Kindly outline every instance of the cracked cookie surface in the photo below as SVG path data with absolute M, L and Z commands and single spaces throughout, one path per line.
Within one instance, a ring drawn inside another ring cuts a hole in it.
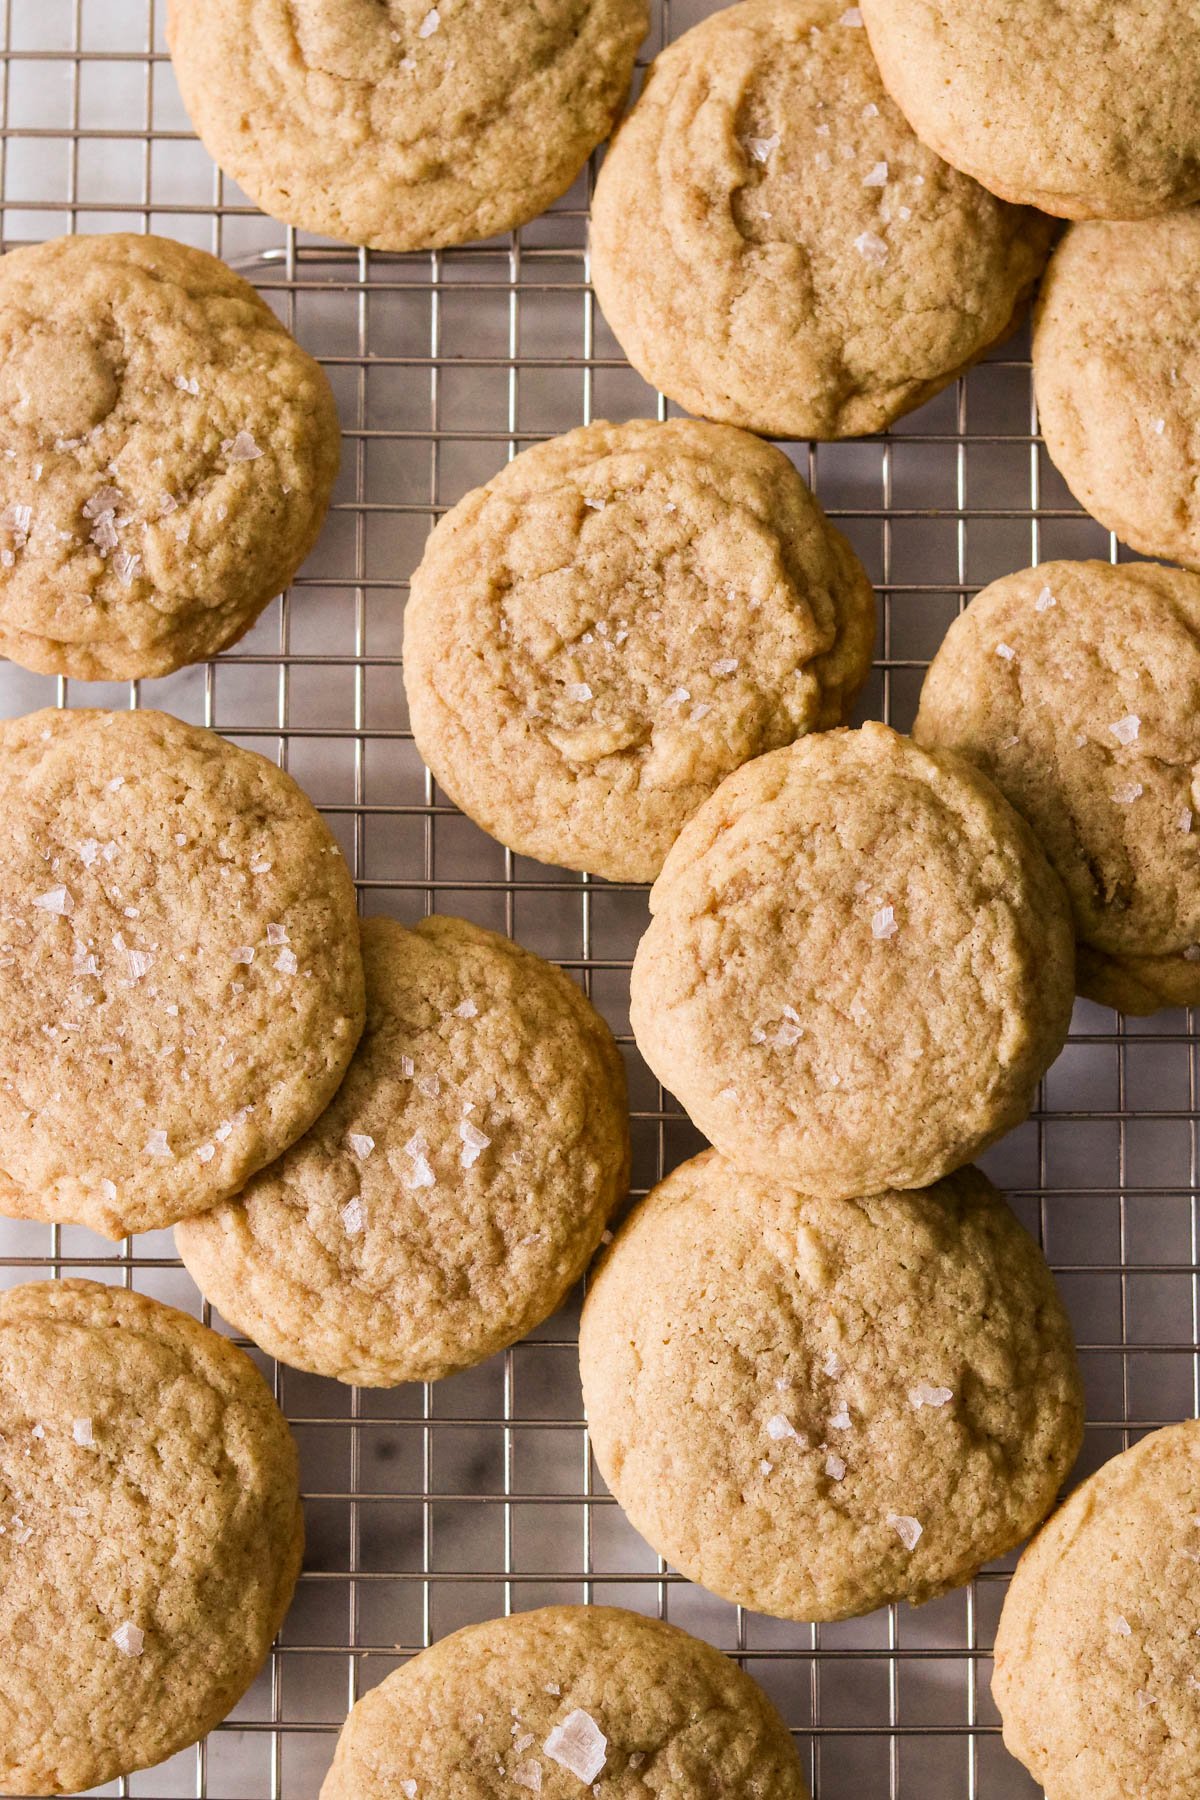
M 1101 1467 L 1070 1496 L 1025 1552 L 1011 1581 L 996 1634 L 992 1694 L 1002 1718 L 1004 1746 L 1028 1768 L 1048 1800 L 1122 1800 L 1151 1795 L 1157 1800 L 1191 1800 L 1200 1787 L 1200 1687 L 1196 1607 L 1196 1566 L 1200 1553 L 1200 1421 L 1192 1420 L 1151 1433 Z
M 743 0 L 687 32 L 654 61 L 641 98 L 614 138 L 597 182 L 591 231 L 593 281 L 602 309 L 623 350 L 644 378 L 693 412 L 783 438 L 833 438 L 874 432 L 931 397 L 1016 323 L 1048 253 L 1052 228 L 1041 216 L 1002 203 L 920 144 L 884 90 L 863 31 L 839 0 Z
M 0 1210 L 12 1216 L 83 1224 L 112 1237 L 160 1227 L 223 1200 L 309 1127 L 335 1092 L 362 1029 L 363 979 L 353 885 L 342 855 L 312 805 L 283 770 L 213 734 L 157 712 L 45 711 L 0 725 L 0 776 L 7 803 L 0 872 Z
M 296 1447 L 261 1375 L 244 1353 L 188 1316 L 140 1294 L 79 1279 L 16 1286 L 0 1297 L 0 1643 L 0 1790 L 6 1793 L 77 1793 L 163 1761 L 215 1727 L 252 1683 L 286 1611 L 300 1567 L 303 1540 Z
M 1026 824 L 983 775 L 951 753 L 928 754 L 880 723 L 815 735 L 747 764 L 728 778 L 683 829 L 651 893 L 651 924 L 638 947 L 631 979 L 631 1024 L 645 1060 L 712 1143 L 742 1167 L 815 1193 L 849 1196 L 929 1185 L 1026 1117 L 1039 1079 L 1066 1040 L 1074 985 L 1073 933 L 1066 894 Z
M 1052 258 L 1038 300 L 1033 341 L 1034 378 L 1039 421 L 1049 455 L 1075 497 L 1106 527 L 1137 551 L 1200 570 L 1200 493 L 1195 476 L 1200 447 L 1200 287 L 1195 276 L 1200 253 L 1200 207 L 1168 217 L 1132 223 L 1092 222 L 1071 227 Z
M 115 234 L 66 238 L 12 251 L 0 261 L 0 653 L 36 671 L 92 681 L 158 676 L 216 653 L 242 635 L 293 576 L 320 532 L 339 462 L 339 428 L 330 386 L 318 364 L 297 345 L 253 288 L 213 256 L 158 237 Z
M 841 723 L 869 669 L 875 622 L 874 591 L 847 541 L 832 527 L 785 455 L 742 431 L 685 420 L 592 424 L 528 450 L 454 508 L 432 533 L 413 583 L 405 621 L 405 680 L 415 741 L 442 788 L 483 828 L 523 855 L 620 880 L 652 880 L 684 822 L 731 768 L 804 732 Z
M 569 188 L 622 109 L 649 16 L 646 0 L 334 0 L 170 0 L 167 31 L 176 76 L 189 115 L 210 154 L 268 214 L 309 231 L 390 251 L 431 248 L 493 235 L 530 220 Z
M 691 1800 L 722 1794 L 744 1800 L 808 1800 L 808 1791 L 789 1732 L 763 1691 L 727 1657 L 673 1625 L 614 1608 L 590 1605 L 549 1607 L 466 1627 L 423 1651 L 358 1702 L 344 1726 L 320 1800 L 392 1800 L 399 1793 L 416 1799 L 453 1793 L 455 1800 L 503 1800 L 531 1791 L 546 1800 L 575 1800 L 598 1789 L 609 1800 L 644 1800 L 649 1794 Z
M 983 591 L 952 624 L 926 678 L 913 736 L 927 748 L 955 750 L 982 770 L 1032 826 L 1069 892 L 1080 940 L 1077 973 L 1081 993 L 1133 1013 L 1200 1002 L 1200 576 L 1154 564 L 1047 563 L 1004 578 Z
M 1003 197 L 1067 218 L 1130 218 L 1169 212 L 1200 199 L 1200 120 L 1194 100 L 1200 53 L 1200 14 L 1175 0 L 862 0 L 861 10 L 887 87 L 919 136 L 948 161 Z
M 868 1199 L 821 1201 L 739 1171 L 712 1150 L 675 1169 L 630 1216 L 590 1282 L 579 1336 L 583 1389 L 593 1448 L 604 1479 L 634 1524 L 668 1562 L 725 1599 L 774 1616 L 816 1620 L 852 1617 L 901 1598 L 921 1602 L 965 1581 L 985 1562 L 1011 1549 L 1046 1515 L 1081 1445 L 1084 1405 L 1069 1323 L 1039 1249 L 986 1178 L 970 1167 L 917 1194 L 886 1192 Z
M 509 941 L 463 920 L 433 916 L 410 929 L 385 918 L 362 924 L 368 1024 L 334 1102 L 305 1136 L 228 1204 L 177 1227 L 179 1253 L 206 1297 L 268 1352 L 293 1365 L 364 1386 L 434 1379 L 471 1365 L 524 1335 L 558 1307 L 585 1268 L 628 1180 L 628 1126 L 623 1062 L 606 1025 L 565 973 Z

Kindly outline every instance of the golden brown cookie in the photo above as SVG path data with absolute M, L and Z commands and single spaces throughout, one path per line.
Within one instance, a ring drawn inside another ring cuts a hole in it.
M 251 1686 L 287 1609 L 300 1567 L 303 1539 L 296 1447 L 262 1377 L 245 1354 L 192 1318 L 140 1294 L 79 1279 L 14 1287 L 0 1300 L 0 1793 L 45 1795 L 80 1792 L 160 1762 L 209 1733 Z
M 1002 579 L 980 593 L 951 627 L 926 677 L 913 736 L 926 748 L 956 750 L 984 772 L 1031 824 L 1070 894 L 1080 941 L 1076 972 L 1081 993 L 1138 1014 L 1166 1005 L 1200 1004 L 1200 577 L 1157 564 L 1048 563 Z
M 434 530 L 413 583 L 405 621 L 405 683 L 415 741 L 442 788 L 482 827 L 520 854 L 620 880 L 652 880 L 684 822 L 733 767 L 810 729 L 842 723 L 869 669 L 875 618 L 873 590 L 849 544 L 829 523 L 787 457 L 744 432 L 686 420 L 586 426 L 517 455 L 488 485 L 467 495 Z
M 1200 1421 L 1191 1420 L 1150 1434 L 1109 1462 L 1074 1492 L 1026 1550 L 1011 1581 L 996 1637 L 992 1693 L 1003 1719 L 1004 1744 L 1029 1770 L 1050 1800 L 1193 1800 L 1200 1788 L 1200 1622 L 1195 1571 L 1200 1555 Z
M 1034 375 L 1039 421 L 1049 455 L 1077 499 L 1105 526 L 1138 551 L 1200 569 L 1200 501 L 1196 479 L 1197 446 L 1200 440 L 1200 208 L 1164 218 L 1126 224 L 1092 223 L 1071 227 L 1053 257 L 1039 299 L 1033 342 Z
M 176 78 L 191 119 L 211 156 L 268 213 L 303 229 L 382 249 L 405 250 L 456 244 L 504 231 L 531 219 L 568 189 L 621 111 L 649 16 L 645 0 L 290 0 L 170 0 L 166 27 Z
M 5 829 L 0 851 L 0 1210 L 13 1216 L 84 1224 L 111 1237 L 160 1227 L 224 1200 L 310 1126 L 337 1089 L 363 1026 L 363 979 L 353 887 L 341 853 L 317 813 L 289 776 L 265 759 L 162 713 L 47 710 L 0 726 L 0 786 L 5 798 Z
M 930 398 L 1016 324 L 1045 260 L 1053 228 L 1036 214 L 1006 206 L 922 146 L 884 90 L 857 12 L 839 0 L 745 0 L 706 19 L 658 56 L 638 103 L 613 139 L 598 180 L 591 221 L 592 277 L 604 315 L 628 358 L 645 379 L 692 412 L 780 437 L 828 439 L 875 432 Z
M 363 923 L 368 1025 L 342 1086 L 315 1126 L 276 1163 L 259 1173 L 234 1201 L 178 1225 L 175 1240 L 190 1274 L 221 1313 L 271 1354 L 295 1366 L 365 1386 L 433 1379 L 467 1367 L 523 1336 L 556 1309 L 585 1268 L 628 1181 L 629 1140 L 624 1067 L 608 1027 L 563 972 L 504 938 L 457 918 L 430 917 L 411 930 L 382 917 Z
M 814 1193 L 848 1197 L 927 1185 L 962 1164 L 1026 1115 L 1041 1077 L 1067 1037 L 1074 984 L 1073 934 L 1066 894 L 1027 826 L 985 777 L 951 753 L 928 754 L 880 723 L 817 735 L 755 760 L 730 776 L 684 828 L 651 894 L 652 921 L 638 948 L 631 979 L 631 1025 L 644 1058 L 709 1140 L 741 1167 Z
M 162 238 L 118 234 L 59 238 L 0 257 L 0 653 L 36 671 L 92 680 L 158 676 L 214 654 L 240 637 L 293 576 L 318 537 L 339 462 L 339 428 L 330 385 L 318 364 L 296 344 L 253 288 L 212 255 Z
M 358 1701 L 344 1727 L 320 1800 L 511 1800 L 531 1792 L 547 1800 L 577 1800 L 591 1792 L 626 1800 L 653 1794 L 671 1800 L 808 1800 L 807 1785 L 785 1724 L 756 1683 L 715 1649 L 667 1623 L 608 1606 L 553 1606 L 466 1627 L 424 1651 Z
M 861 9 L 886 87 L 923 141 L 998 196 L 1067 218 L 1131 218 L 1172 211 L 1200 198 L 1200 117 L 1194 99 L 1200 64 L 1200 13 L 1176 0 L 862 0 Z
M 636 1527 L 668 1562 L 724 1598 L 774 1616 L 820 1620 L 856 1616 L 903 1597 L 919 1603 L 968 1580 L 983 1563 L 1013 1548 L 1047 1514 L 1082 1442 L 1083 1400 L 1069 1323 L 1038 1248 L 982 1173 L 970 1167 L 919 1193 L 887 1192 L 870 1199 L 821 1201 L 738 1171 L 711 1150 L 674 1170 L 631 1216 L 590 1284 L 580 1332 L 581 1371 L 592 1447 L 604 1479 Z

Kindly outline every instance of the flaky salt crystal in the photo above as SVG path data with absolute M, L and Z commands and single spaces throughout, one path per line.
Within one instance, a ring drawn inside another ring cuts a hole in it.
M 826 1355 L 822 1363 L 823 1372 L 831 1378 L 836 1378 L 842 1374 L 844 1366 L 841 1359 L 837 1353 L 831 1350 Z
M 267 943 L 273 945 L 285 944 L 288 940 L 288 935 L 286 930 L 280 923 L 269 923 L 267 927 Z
M 194 396 L 199 394 L 199 384 L 195 377 L 189 378 L 181 374 L 174 377 L 174 386 L 181 391 L 185 391 Z
M 123 585 L 130 586 L 135 578 L 141 561 L 140 555 L 119 549 L 112 557 L 112 568 Z
M 112 1641 L 123 1654 L 131 1658 L 138 1658 L 143 1654 L 144 1640 L 144 1632 L 132 1623 L 125 1622 L 112 1634 Z
M 361 1233 L 365 1226 L 365 1218 L 361 1196 L 353 1196 L 341 1210 L 340 1215 L 346 1234 L 352 1238 Z
M 415 1068 L 414 1060 L 410 1056 L 404 1055 L 400 1058 L 401 1077 L 405 1079 L 410 1079 L 414 1076 Z
M 1015 651 L 1011 646 L 1004 642 L 999 642 L 995 648 L 995 654 L 1003 660 L 1012 661 L 1015 657 Z
M 1108 729 L 1121 745 L 1127 746 L 1133 743 L 1138 737 L 1140 729 L 1140 719 L 1137 715 L 1129 714 L 1115 723 L 1109 725 Z
M 884 187 L 888 182 L 889 166 L 886 161 L 879 161 L 873 167 L 869 173 L 864 179 L 863 185 L 867 187 Z
M 830 1452 L 827 1456 L 825 1466 L 825 1472 L 832 1479 L 839 1482 L 843 1480 L 846 1472 L 846 1462 L 836 1453 Z
M 679 686 L 666 696 L 666 704 L 681 705 L 687 702 L 691 697 L 690 690 L 684 686 Z
M 885 241 L 875 233 L 867 231 L 858 235 L 853 241 L 853 247 L 864 261 L 881 268 L 886 262 L 888 257 L 888 247 Z
M 761 164 L 766 163 L 780 142 L 780 136 L 777 132 L 768 137 L 751 137 L 745 140 L 745 147 L 752 160 Z
M 423 39 L 428 37 L 438 30 L 441 20 L 439 11 L 436 7 L 431 9 L 426 13 L 419 26 L 417 36 Z
M 199 1145 L 195 1153 L 198 1160 L 205 1165 L 216 1156 L 216 1147 L 214 1143 L 210 1142 Z
M 280 949 L 273 965 L 278 972 L 287 975 L 295 975 L 298 968 L 298 961 L 294 951 L 287 947 Z
M 1185 833 L 1190 833 L 1193 825 L 1193 812 L 1189 809 L 1185 809 L 1179 816 L 1178 821 L 1179 829 Z
M 418 1789 L 416 1781 L 410 1778 L 400 1780 L 399 1786 L 401 1793 L 405 1796 L 405 1800 L 416 1800 Z
M 829 1422 L 831 1429 L 842 1431 L 851 1430 L 851 1420 L 846 1404 L 842 1403 L 834 1414 L 830 1417 Z
M 1113 1623 L 1113 1630 L 1118 1635 L 1127 1637 L 1131 1635 L 1131 1626 L 1124 1616 L 1118 1614 Z
M 722 658 L 714 662 L 710 668 L 710 673 L 716 677 L 726 676 L 735 672 L 739 665 L 737 658 Z
M 1125 805 L 1133 804 L 1144 792 L 1143 785 L 1135 781 L 1118 785 L 1112 791 L 1112 800 L 1118 804 Z
M 232 959 L 235 964 L 249 965 L 253 962 L 255 955 L 254 946 L 244 945 L 236 948 L 233 953 Z
M 166 1130 L 158 1129 L 152 1131 L 144 1147 L 144 1154 L 152 1156 L 166 1158 L 172 1157 L 173 1153 L 169 1145 Z
M 76 1445 L 83 1447 L 93 1447 L 95 1442 L 91 1417 L 75 1418 L 72 1423 L 72 1436 Z
M 245 430 L 239 430 L 232 439 L 222 441 L 221 452 L 230 463 L 254 460 L 264 453 L 257 445 L 252 435 Z
M 588 683 L 575 683 L 565 685 L 564 694 L 566 699 L 575 703 L 583 703 L 593 698 L 593 691 Z
M 117 1196 L 117 1189 L 115 1183 L 110 1179 L 106 1178 L 101 1180 L 100 1185 L 101 1194 L 106 1199 L 110 1201 L 116 1200 Z
M 373 1137 L 363 1133 L 352 1132 L 347 1134 L 347 1142 L 352 1152 L 362 1160 L 366 1160 L 375 1147 L 375 1141 Z
M 857 7 L 848 8 L 840 17 L 837 23 L 850 28 L 863 28 L 863 22 L 861 9 Z
M 607 1739 L 589 1714 L 581 1709 L 576 1709 L 551 1731 L 543 1746 L 543 1753 L 585 1783 L 591 1783 L 598 1777 L 605 1765 L 607 1749 Z
M 1152 420 L 1152 431 L 1157 435 L 1163 435 L 1166 423 L 1165 418 L 1159 418 Z
M 889 1513 L 886 1517 L 886 1522 L 896 1533 L 907 1550 L 913 1551 L 923 1532 L 922 1524 L 914 1516 Z
M 791 1422 L 783 1414 L 776 1414 L 767 1419 L 765 1428 L 768 1437 L 775 1441 L 780 1441 L 799 1436 Z
M 113 486 L 106 486 L 101 488 L 83 503 L 81 510 L 84 517 L 93 521 L 106 513 L 112 514 L 121 503 L 123 497 L 120 490 Z
M 435 1174 L 425 1155 L 418 1155 L 413 1158 L 413 1168 L 410 1175 L 404 1177 L 404 1185 L 410 1189 L 431 1188 L 437 1183 Z
M 1056 598 L 1047 586 L 1042 588 L 1035 601 L 1035 610 L 1042 613 L 1057 605 Z
M 895 920 L 894 909 L 891 905 L 886 905 L 879 908 L 874 914 L 871 921 L 872 934 L 876 939 L 883 940 L 889 939 L 896 934 L 899 928 Z
M 265 873 L 270 871 L 272 867 L 272 863 L 259 855 L 251 858 L 249 864 L 250 872 L 257 874 Z
M 34 1439 L 41 1441 L 45 1439 L 46 1435 L 45 1427 L 41 1423 L 37 1423 L 32 1429 L 31 1434 Z
M 542 1786 L 542 1771 L 539 1763 L 531 1758 L 520 1764 L 514 1769 L 511 1779 L 515 1785 L 536 1793 L 540 1793 Z
M 908 1391 L 908 1400 L 915 1411 L 924 1406 L 938 1408 L 948 1403 L 953 1397 L 952 1389 L 941 1386 L 933 1386 L 926 1382 L 920 1382 Z
M 100 854 L 100 845 L 96 839 L 85 839 L 77 847 L 77 853 L 84 866 L 90 868 L 98 858 Z
M 470 1019 L 478 1016 L 478 1007 L 473 999 L 467 998 L 454 1009 L 455 1016 L 464 1019 Z
M 435 1074 L 418 1077 L 416 1083 L 418 1091 L 428 1098 L 433 1099 L 439 1097 L 441 1090 L 440 1078 Z
M 35 908 L 61 917 L 70 914 L 74 907 L 73 899 L 66 886 L 58 886 L 34 898 L 32 903 Z
M 491 1139 L 468 1120 L 462 1120 L 458 1128 L 463 1147 L 460 1156 L 461 1165 L 466 1169 L 473 1166 L 484 1149 L 489 1146 Z

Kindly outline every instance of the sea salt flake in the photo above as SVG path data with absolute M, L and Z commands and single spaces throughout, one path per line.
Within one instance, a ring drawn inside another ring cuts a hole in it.
M 540 1793 L 542 1786 L 542 1771 L 539 1763 L 531 1758 L 520 1764 L 513 1771 L 511 1779 L 515 1785 L 536 1793 Z
M 155 1157 L 170 1158 L 174 1154 L 170 1148 L 166 1131 L 158 1128 L 151 1133 L 144 1147 L 144 1154 Z
M 583 496 L 583 503 L 587 508 L 598 511 L 604 510 L 607 504 L 606 500 Z
M 1116 1634 L 1121 1636 L 1128 1637 L 1131 1635 L 1131 1627 L 1127 1619 L 1123 1615 L 1118 1615 L 1113 1622 L 1113 1629 Z
M 81 510 L 84 517 L 90 520 L 95 520 L 107 514 L 111 516 L 121 504 L 123 499 L 121 491 L 113 486 L 105 486 L 96 491 L 82 506 Z
M 74 904 L 72 896 L 66 887 L 59 885 L 34 898 L 32 903 L 35 908 L 59 916 L 64 916 L 73 912 Z
M 415 1065 L 414 1060 L 409 1056 L 405 1055 L 400 1058 L 401 1074 L 402 1078 L 407 1079 L 412 1079 L 415 1069 Z
M 783 1414 L 776 1414 L 767 1419 L 765 1429 L 768 1437 L 775 1441 L 782 1441 L 788 1439 L 796 1439 L 799 1435 L 790 1421 Z
M 32 507 L 26 504 L 13 503 L 5 507 L 0 514 L 0 526 L 7 528 L 23 540 L 27 535 L 32 525 Z
M 1015 652 L 1013 648 L 1006 643 L 1002 642 L 996 645 L 995 650 L 995 654 L 1002 659 L 1006 661 L 1012 661 L 1015 657 Z
M 458 1129 L 463 1145 L 460 1155 L 461 1165 L 465 1168 L 472 1167 L 482 1152 L 491 1143 L 491 1139 L 468 1120 L 462 1120 L 459 1125 Z
M 767 137 L 751 137 L 745 140 L 745 147 L 752 160 L 761 164 L 765 164 L 780 143 L 780 134 L 777 132 Z
M 296 975 L 298 967 L 298 961 L 295 953 L 291 948 L 285 947 L 280 949 L 273 965 L 278 972 L 287 975 Z
M 272 863 L 260 856 L 252 857 L 249 863 L 250 872 L 256 874 L 262 874 L 270 871 L 272 867 Z
M 899 928 L 895 920 L 894 909 L 891 905 L 886 905 L 879 908 L 874 914 L 871 921 L 872 934 L 876 939 L 885 940 L 889 939 L 896 934 Z
M 1183 832 L 1190 833 L 1193 825 L 1193 812 L 1189 809 L 1185 809 L 1179 816 L 1178 821 L 1179 829 Z
M 1130 713 L 1115 723 L 1109 725 L 1108 729 L 1121 745 L 1127 746 L 1133 743 L 1138 737 L 1140 729 L 1140 718 L 1136 715 Z
M 269 923 L 267 927 L 267 943 L 273 945 L 285 944 L 288 940 L 287 930 L 279 923 Z
M 888 247 L 885 241 L 875 233 L 866 230 L 853 240 L 853 247 L 864 261 L 877 267 L 881 267 L 886 263 L 888 256 Z
M 710 668 L 710 673 L 716 677 L 726 676 L 735 672 L 739 665 L 737 658 L 723 658 L 714 662 Z
M 844 1402 L 835 1413 L 829 1419 L 830 1428 L 841 1431 L 851 1430 L 851 1418 Z
M 827 1456 L 825 1466 L 825 1472 L 832 1479 L 839 1482 L 843 1480 L 846 1472 L 846 1464 L 843 1458 L 831 1451 Z
M 197 378 L 189 378 L 178 374 L 174 378 L 174 385 L 178 390 L 187 392 L 197 397 L 200 391 Z
M 454 1009 L 454 1016 L 464 1019 L 470 1019 L 478 1016 L 478 1008 L 473 998 L 467 998 Z
M 1157 435 L 1163 435 L 1166 423 L 1165 418 L 1157 418 L 1151 422 L 1152 431 Z
M 566 685 L 564 692 L 567 700 L 577 703 L 583 703 L 593 698 L 593 691 L 588 683 L 575 683 Z
M 433 1187 L 436 1183 L 435 1174 L 425 1155 L 418 1155 L 413 1158 L 413 1167 L 411 1173 L 404 1178 L 404 1185 L 411 1190 Z
M 219 1143 L 226 1141 L 232 1135 L 233 1125 L 230 1121 L 222 1121 L 214 1132 L 214 1138 Z
M 117 1197 L 117 1189 L 115 1183 L 111 1179 L 105 1178 L 100 1183 L 100 1188 L 102 1196 L 109 1201 L 115 1201 Z
M 197 1159 L 206 1165 L 216 1156 L 216 1145 L 210 1142 L 199 1145 L 195 1153 Z
M 222 441 L 221 450 L 228 462 L 233 463 L 254 460 L 263 454 L 250 433 L 244 429 L 238 431 L 232 439 Z
M 249 965 L 253 962 L 255 955 L 255 947 L 248 945 L 243 945 L 236 948 L 233 953 L 232 959 L 235 964 Z
M 948 1403 L 953 1397 L 952 1389 L 942 1386 L 935 1386 L 925 1382 L 921 1382 L 908 1391 L 908 1400 L 915 1411 L 924 1406 L 938 1408 Z
M 352 1132 L 347 1134 L 347 1142 L 353 1154 L 362 1160 L 366 1160 L 375 1147 L 375 1141 L 373 1137 L 367 1134 Z
M 144 1632 L 132 1623 L 126 1622 L 119 1626 L 112 1636 L 112 1641 L 121 1653 L 131 1658 L 138 1658 L 143 1654 L 144 1640 Z
M 1042 588 L 1035 601 L 1035 610 L 1040 613 L 1044 612 L 1057 605 L 1056 598 L 1048 587 Z
M 923 1532 L 922 1524 L 914 1516 L 891 1513 L 886 1514 L 886 1522 L 896 1533 L 907 1550 L 913 1551 Z
M 885 161 L 879 161 L 873 167 L 868 175 L 864 178 L 863 185 L 867 187 L 883 187 L 887 184 L 889 172 L 889 164 Z
M 869 102 L 862 108 L 861 117 L 865 120 L 879 116 L 879 108 L 875 103 Z M 825 131 L 828 132 L 828 127 L 824 127 Z
M 667 695 L 666 700 L 667 705 L 683 705 L 691 698 L 690 690 L 681 685 Z
M 77 847 L 77 854 L 85 867 L 91 867 L 100 856 L 101 847 L 98 841 L 93 839 L 85 839 Z
M 840 16 L 838 23 L 848 28 L 863 28 L 863 20 L 860 8 L 853 7 L 848 9 Z
M 589 1714 L 581 1709 L 576 1709 L 551 1731 L 543 1746 L 543 1753 L 585 1783 L 595 1782 L 606 1762 L 607 1739 Z
M 95 1443 L 92 1420 L 89 1416 L 72 1420 L 72 1434 L 75 1444 L 82 1447 L 93 1447 Z
M 399 1784 L 401 1793 L 405 1796 L 405 1800 L 416 1800 L 418 1790 L 416 1781 L 412 1779 L 402 1779 Z
M 1119 785 L 1112 790 L 1112 800 L 1118 804 L 1125 805 L 1133 804 L 1144 792 L 1142 784 L 1137 782 L 1127 782 Z
M 1191 962 L 1200 962 L 1200 944 L 1193 944 L 1186 947 L 1182 953 L 1184 960 Z
M 548 1694 L 558 1698 L 561 1694 L 561 1686 L 556 1682 L 550 1682 L 545 1685 L 544 1691 Z
M 345 1206 L 341 1208 L 340 1215 L 346 1235 L 352 1237 L 359 1235 L 365 1227 L 365 1219 L 361 1196 L 355 1196 L 348 1201 Z
M 765 1476 L 773 1473 L 774 1465 L 769 1459 L 765 1458 L 760 1460 L 758 1467 L 761 1475 Z
M 124 586 L 130 586 L 135 578 L 142 559 L 140 555 L 131 553 L 124 550 L 118 550 L 112 559 L 112 566 L 118 578 Z
M 439 11 L 436 7 L 431 9 L 426 13 L 419 26 L 417 36 L 423 39 L 428 37 L 438 30 L 441 20 Z

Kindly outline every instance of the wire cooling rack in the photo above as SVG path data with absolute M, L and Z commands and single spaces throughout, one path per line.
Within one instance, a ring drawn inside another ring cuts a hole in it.
M 150 230 L 212 250 L 247 274 L 331 375 L 344 427 L 344 465 L 327 531 L 298 581 L 231 654 L 161 681 L 114 685 L 55 682 L 0 664 L 0 715 L 47 705 L 159 706 L 281 760 L 320 804 L 353 866 L 364 909 L 410 920 L 436 908 L 506 931 L 573 972 L 619 1033 L 630 1066 L 637 1192 L 700 1146 L 635 1055 L 626 1015 L 629 961 L 646 916 L 644 893 L 524 862 L 485 838 L 440 796 L 411 744 L 399 671 L 406 582 L 434 518 L 526 444 L 589 420 L 666 412 L 623 360 L 587 288 L 585 231 L 591 173 L 549 213 L 510 238 L 442 253 L 394 257 L 337 247 L 273 224 L 218 174 L 187 126 L 164 45 L 164 0 L 0 0 L 3 248 L 71 231 Z M 589 1460 L 575 1361 L 574 1306 L 511 1351 L 440 1385 L 362 1393 L 264 1363 L 300 1441 L 310 1548 L 295 1604 L 263 1678 L 208 1742 L 105 1792 L 187 1800 L 314 1800 L 347 1707 L 409 1653 L 469 1621 L 553 1601 L 604 1601 L 665 1615 L 740 1657 L 793 1726 L 818 1800 L 1015 1800 L 1036 1790 L 1003 1750 L 989 1693 L 990 1649 L 1010 1561 L 934 1604 L 817 1628 L 773 1622 L 721 1603 L 667 1571 L 623 1519 Z M 1174 1012 L 1135 1022 L 1080 1002 L 1070 1044 L 1045 1081 L 1036 1114 L 984 1160 L 1046 1249 L 1077 1328 L 1090 1405 L 1083 1474 L 1150 1428 L 1200 1411 L 1196 1020 Z M 924 668 L 949 621 L 980 585 L 1040 558 L 1118 555 L 1116 542 L 1076 509 L 1036 436 L 1026 342 L 1017 339 L 881 440 L 788 448 L 876 580 L 883 615 L 879 657 L 861 713 L 910 724 Z M 80 1229 L 0 1222 L 0 1283 L 71 1272 L 127 1284 L 208 1317 L 165 1232 L 111 1245 Z M 712 6 L 663 0 L 646 57 Z

